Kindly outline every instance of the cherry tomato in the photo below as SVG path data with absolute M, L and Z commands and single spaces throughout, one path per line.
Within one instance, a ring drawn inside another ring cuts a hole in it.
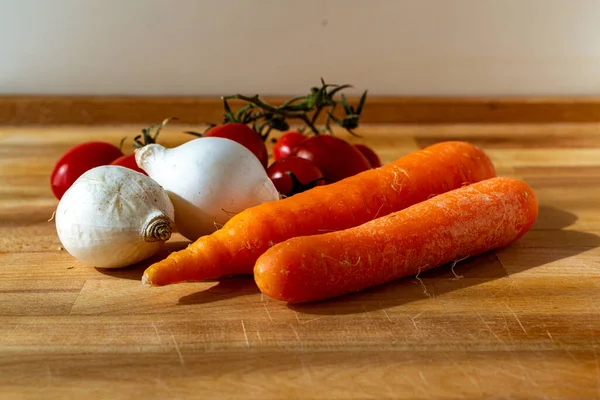
M 279 138 L 278 138 L 273 147 L 273 156 L 275 160 L 282 159 L 291 155 L 294 147 L 302 142 L 308 137 L 299 132 L 292 131 L 286 133 Z
M 363 154 L 350 143 L 340 138 L 329 135 L 316 135 L 309 138 L 295 147 L 293 154 L 299 157 L 309 159 L 322 171 L 327 182 L 332 183 L 372 168 L 369 162 Z
M 355 144 L 354 146 L 365 156 L 373 168 L 377 168 L 381 166 L 382 165 L 380 159 L 376 153 L 369 147 L 365 145 L 361 144 Z
M 258 133 L 248 126 L 241 123 L 227 123 L 227 124 L 215 126 L 202 136 L 207 137 L 220 137 L 233 140 L 243 145 L 256 155 L 265 168 L 268 166 L 268 152 L 265 143 Z
M 135 159 L 135 154 L 131 154 L 129 155 L 125 155 L 111 162 L 110 165 L 116 165 L 125 167 L 136 171 L 141 173 L 145 175 L 147 175 L 147 173 L 138 166 Z
M 55 165 L 51 175 L 51 185 L 52 191 L 56 198 L 60 200 L 69 187 L 85 172 L 93 168 L 103 165 L 107 165 L 124 154 L 119 148 L 109 143 L 103 142 L 85 142 L 68 149 L 66 153 L 59 159 Z
M 267 169 L 267 173 L 279 192 L 284 195 L 289 196 L 309 189 L 315 186 L 323 185 L 326 183 L 323 174 L 319 168 L 314 165 L 314 163 L 307 159 L 294 156 L 290 156 L 276 161 Z

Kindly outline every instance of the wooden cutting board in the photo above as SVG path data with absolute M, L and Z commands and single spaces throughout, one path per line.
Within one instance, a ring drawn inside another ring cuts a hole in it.
M 600 399 L 600 124 L 510 125 L 364 126 L 362 141 L 376 148 L 385 163 L 430 143 L 450 139 L 468 140 L 482 147 L 492 158 L 500 175 L 523 178 L 539 195 L 540 213 L 536 225 L 525 237 L 507 248 L 462 261 L 453 268 L 447 266 L 356 294 L 314 304 L 292 306 L 263 297 L 249 276 L 155 288 L 141 287 L 140 278 L 147 263 L 123 270 L 103 271 L 80 264 L 61 248 L 51 217 L 57 203 L 51 194 L 48 181 L 52 165 L 66 148 L 86 140 L 97 139 L 116 142 L 139 133 L 139 126 L 0 128 L 0 398 L 178 398 L 335 399 L 449 398 Z M 162 131 L 162 143 L 170 147 L 190 139 L 179 125 Z M 180 235 L 172 238 L 167 250 L 183 248 L 187 243 Z

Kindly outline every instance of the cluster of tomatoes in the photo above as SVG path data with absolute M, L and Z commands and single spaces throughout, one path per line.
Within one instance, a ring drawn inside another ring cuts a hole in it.
M 372 168 L 381 166 L 380 159 L 372 149 L 362 144 L 352 144 L 345 140 L 335 136 L 325 134 L 308 137 L 298 132 L 288 132 L 280 137 L 275 143 L 273 150 L 274 161 L 269 167 L 267 172 L 281 194 L 292 195 L 318 185 L 332 183 Z
M 269 165 L 269 154 L 263 139 L 259 134 L 247 125 L 239 123 L 228 123 L 210 128 L 203 137 L 222 137 L 238 142 L 250 150 L 258 158 L 265 168 L 269 177 L 282 195 L 290 196 L 316 186 L 335 182 L 369 169 L 378 167 L 382 164 L 376 153 L 367 146 L 360 144 L 354 145 L 343 139 L 329 134 L 307 136 L 297 131 L 291 131 L 284 134 L 273 145 L 273 156 L 274 162 Z M 103 165 L 120 165 L 144 173 L 137 165 L 133 154 L 126 155 L 116 146 L 108 142 L 85 142 L 68 150 L 55 164 L 51 177 L 51 185 L 54 196 L 59 199 L 80 175 L 92 168 Z
M 361 144 L 354 145 L 343 139 L 328 134 L 307 136 L 299 132 L 291 131 L 284 134 L 276 141 L 273 147 L 273 156 L 274 162 L 268 165 L 269 160 L 267 148 L 261 136 L 248 126 L 240 123 L 229 123 L 211 128 L 204 136 L 215 136 L 231 139 L 243 145 L 255 154 L 267 170 L 267 174 L 282 195 L 290 196 L 316 186 L 335 182 L 369 169 L 381 166 L 380 160 L 376 153 L 369 147 Z

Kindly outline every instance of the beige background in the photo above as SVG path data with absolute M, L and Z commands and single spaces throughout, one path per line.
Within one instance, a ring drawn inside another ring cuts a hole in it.
M 600 94 L 600 0 L 305 0 L 301 1 L 245 0 L 0 0 L 0 93 L 131 94 L 219 95 L 237 92 L 271 94 L 285 94 L 303 91 L 323 76 L 330 82 L 351 82 L 359 89 L 369 88 L 372 94 L 391 95 L 509 95 Z

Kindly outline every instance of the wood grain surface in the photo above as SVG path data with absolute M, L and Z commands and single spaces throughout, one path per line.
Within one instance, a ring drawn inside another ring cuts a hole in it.
M 600 399 L 600 124 L 507 124 L 503 125 L 416 125 L 363 126 L 361 141 L 373 146 L 386 163 L 427 144 L 449 139 L 465 139 L 482 147 L 492 158 L 500 175 L 524 179 L 539 194 L 540 216 L 532 231 L 509 247 L 437 269 L 363 292 L 318 303 L 292 306 L 263 297 L 249 276 L 155 288 L 141 287 L 140 276 L 148 262 L 122 270 L 103 271 L 79 263 L 61 248 L 51 216 L 58 202 L 51 195 L 48 180 L 54 161 L 71 145 L 94 138 L 118 143 L 121 138 L 137 134 L 141 126 L 0 127 L 0 399 L 66 398 L 126 398 L 373 399 Z M 172 146 L 189 139 L 181 125 L 167 127 L 160 138 L 165 145 Z M 162 254 L 188 245 L 182 237 L 175 236 Z
M 503 97 L 490 98 L 386 97 L 369 95 L 360 121 L 366 123 L 414 124 L 485 123 L 578 123 L 600 122 L 600 97 L 536 97 L 511 98 Z M 187 124 L 220 123 L 223 117 L 223 105 L 220 97 L 134 96 L 38 96 L 0 95 L 0 125 L 39 124 L 151 124 L 168 117 L 178 117 L 173 123 Z M 266 101 L 278 105 L 291 97 L 265 96 Z M 358 99 L 350 97 L 350 102 L 357 105 Z M 232 106 L 243 104 L 232 100 Z

